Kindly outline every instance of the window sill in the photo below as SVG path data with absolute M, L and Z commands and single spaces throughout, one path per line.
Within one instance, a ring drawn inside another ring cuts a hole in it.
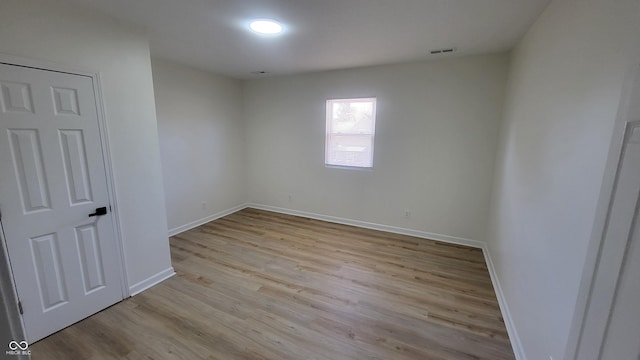
M 373 167 L 363 167 L 353 166 L 335 165 L 325 164 L 325 168 L 337 169 L 346 170 L 351 170 L 360 171 L 371 172 L 373 171 Z

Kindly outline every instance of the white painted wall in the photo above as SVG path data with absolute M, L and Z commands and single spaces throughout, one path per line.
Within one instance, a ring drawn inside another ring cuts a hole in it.
M 515 49 L 512 56 L 504 115 L 500 138 L 488 235 L 488 245 L 502 290 L 527 359 L 561 359 L 566 345 L 595 216 L 608 152 L 625 77 L 634 63 L 640 62 L 640 3 L 636 0 L 557 0 L 552 2 Z
M 170 231 L 191 223 L 210 218 L 216 214 L 246 203 L 246 188 L 244 128 L 242 118 L 242 90 L 240 81 L 154 58 L 152 64 L 165 193 L 167 208 L 167 219 Z
M 499 54 L 450 59 L 420 63 L 383 66 L 247 81 L 244 86 L 244 117 L 246 122 L 250 201 L 260 204 L 476 240 L 484 240 L 490 196 L 497 139 L 507 73 L 507 54 Z M 373 171 L 329 168 L 324 167 L 325 115 L 325 100 L 332 98 L 350 98 L 355 97 L 378 97 L 374 165 Z M 402 218 L 406 209 L 412 213 L 409 219 Z
M 77 67 L 100 73 L 112 156 L 119 216 L 123 238 L 129 287 L 171 267 L 167 234 L 167 228 L 150 59 L 148 41 L 141 33 L 109 18 L 83 9 L 76 5 L 69 5 L 63 0 L 3 0 L 0 4 L 0 53 L 58 63 L 71 67 Z

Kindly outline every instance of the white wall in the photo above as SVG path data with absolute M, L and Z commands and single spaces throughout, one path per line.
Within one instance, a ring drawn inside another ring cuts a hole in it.
M 198 223 L 216 214 L 243 204 L 247 201 L 246 189 L 244 128 L 242 118 L 242 90 L 240 81 L 216 75 L 154 58 L 152 64 L 165 194 L 167 205 L 167 217 L 169 229 L 179 229 L 183 226 L 194 222 Z
M 0 53 L 33 59 L 45 60 L 100 73 L 112 156 L 117 200 L 124 244 L 129 287 L 171 267 L 167 234 L 167 229 L 151 69 L 148 42 L 142 34 L 109 18 L 86 11 L 75 5 L 66 5 L 66 1 L 32 0 L 3 0 L 0 4 Z
M 450 59 L 411 64 L 393 65 L 246 81 L 244 88 L 244 116 L 246 121 L 250 201 L 261 204 L 475 240 L 484 240 L 496 148 L 499 120 L 501 113 L 507 69 L 507 55 L 499 54 Z M 378 98 L 374 164 L 373 171 L 329 168 L 324 167 L 325 100 L 333 98 L 374 97 Z M 406 209 L 412 213 L 409 219 L 402 218 Z
M 527 359 L 561 359 L 566 345 L 594 220 L 609 147 L 625 77 L 634 62 L 639 63 L 640 3 L 636 0 L 557 0 L 552 2 L 515 49 L 512 56 L 497 162 L 488 238 L 488 244 L 502 289 Z

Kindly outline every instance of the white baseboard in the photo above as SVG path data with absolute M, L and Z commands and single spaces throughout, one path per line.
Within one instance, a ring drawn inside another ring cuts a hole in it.
M 245 206 L 246 207 L 269 211 L 291 215 L 305 217 L 329 222 L 355 226 L 358 227 L 382 231 L 399 234 L 434 240 L 449 243 L 468 246 L 476 248 L 484 248 L 484 242 L 476 240 L 462 238 L 416 230 L 403 228 L 351 219 L 319 214 L 289 209 L 270 206 L 260 204 L 250 203 Z
M 148 278 L 129 287 L 130 296 L 134 296 L 144 291 L 175 275 L 173 267 L 164 270 Z
M 242 204 L 226 210 L 213 214 L 209 216 L 189 223 L 169 230 L 169 237 L 173 236 L 186 231 L 194 228 L 209 222 L 246 208 L 247 206 L 246 204 Z
M 505 325 L 514 353 L 516 360 L 527 360 L 524 350 L 511 315 L 495 269 L 489 250 L 485 243 L 482 248 L 490 277 L 493 285 Z

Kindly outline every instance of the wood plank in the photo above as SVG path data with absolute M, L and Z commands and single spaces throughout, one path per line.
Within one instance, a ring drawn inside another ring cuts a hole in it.
M 33 359 L 300 359 L 336 360 L 343 359 L 492 359 L 515 359 L 513 354 L 481 250 L 463 246 L 252 209 L 245 209 L 171 238 L 171 255 L 177 275 L 157 286 L 111 307 L 31 346 Z

